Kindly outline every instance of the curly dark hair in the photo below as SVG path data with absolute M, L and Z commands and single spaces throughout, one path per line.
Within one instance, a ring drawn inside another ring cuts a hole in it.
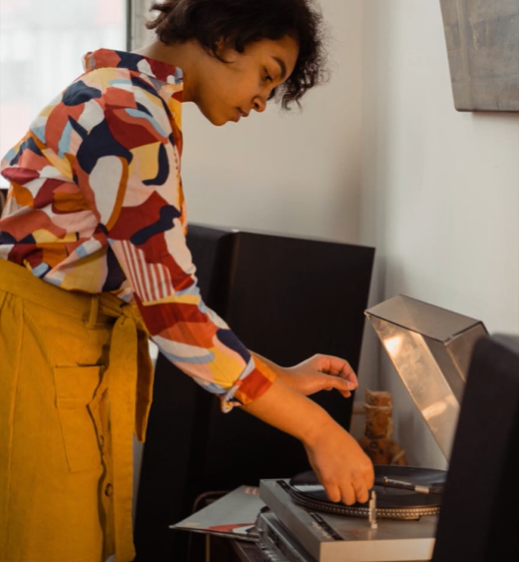
M 147 29 L 154 29 L 158 38 L 167 45 L 195 39 L 221 61 L 217 53 L 218 43 L 223 40 L 238 52 L 242 53 L 247 45 L 262 39 L 278 40 L 287 35 L 294 37 L 299 43 L 299 55 L 293 72 L 287 80 L 270 95 L 281 102 L 283 109 L 289 109 L 290 103 L 295 102 L 300 106 L 300 99 L 310 89 L 326 80 L 325 53 L 323 42 L 322 16 L 316 7 L 314 0 L 165 0 L 154 2 L 150 10 L 159 12 L 155 19 L 146 23 Z

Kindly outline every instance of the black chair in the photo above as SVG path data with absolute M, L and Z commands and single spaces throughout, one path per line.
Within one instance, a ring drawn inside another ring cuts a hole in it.
M 374 255 L 374 248 L 306 239 L 247 232 L 235 232 L 193 224 L 189 230 L 188 241 L 198 273 L 202 295 L 206 303 L 224 318 L 247 347 L 281 365 L 295 364 L 318 352 L 346 357 L 354 369 L 358 368 L 364 322 L 364 311 L 367 305 Z M 233 489 L 242 484 L 258 485 L 260 478 L 286 477 L 309 468 L 304 449 L 297 440 L 237 409 L 228 414 L 221 414 L 219 400 L 204 391 L 160 355 L 156 367 L 154 397 L 143 455 L 136 514 L 135 538 L 139 562 L 154 562 L 158 560 L 187 560 L 187 542 L 199 540 L 167 527 L 192 513 L 195 500 L 206 492 Z M 349 429 L 353 398 L 346 400 L 337 392 L 323 392 L 314 397 L 340 424 Z
M 508 562 L 519 560 L 519 484 L 519 337 L 497 335 L 479 340 L 475 346 L 468 375 L 449 467 L 432 562 Z

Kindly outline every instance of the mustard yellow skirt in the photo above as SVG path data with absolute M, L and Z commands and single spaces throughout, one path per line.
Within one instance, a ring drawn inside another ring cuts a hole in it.
M 117 562 L 131 562 L 135 554 L 132 538 L 132 435 L 135 428 L 139 438 L 143 440 L 151 397 L 151 365 L 147 351 L 147 333 L 135 309 L 109 294 L 95 296 L 65 291 L 36 278 L 24 268 L 0 259 L 0 562 L 101 562 L 115 552 Z

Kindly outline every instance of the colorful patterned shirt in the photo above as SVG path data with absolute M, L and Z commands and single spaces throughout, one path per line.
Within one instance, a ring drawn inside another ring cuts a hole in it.
M 228 411 L 235 405 L 246 404 L 263 394 L 273 382 L 275 374 L 248 351 L 224 321 L 204 305 L 200 295 L 191 256 L 186 244 L 186 214 L 180 174 L 181 134 L 182 71 L 170 65 L 131 53 L 101 49 L 84 56 L 85 72 L 70 85 L 37 116 L 26 135 L 2 160 L 1 173 L 10 183 L 8 198 L 0 223 L 0 257 L 29 268 L 34 275 L 65 290 L 92 293 L 107 291 L 137 305 L 152 339 L 167 358 L 206 389 L 220 396 L 223 410 Z

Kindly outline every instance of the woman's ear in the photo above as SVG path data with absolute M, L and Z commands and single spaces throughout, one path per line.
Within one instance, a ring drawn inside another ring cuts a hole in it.
M 233 42 L 227 38 L 222 37 L 213 43 L 212 53 L 221 61 L 224 62 L 232 62 L 236 53 Z

